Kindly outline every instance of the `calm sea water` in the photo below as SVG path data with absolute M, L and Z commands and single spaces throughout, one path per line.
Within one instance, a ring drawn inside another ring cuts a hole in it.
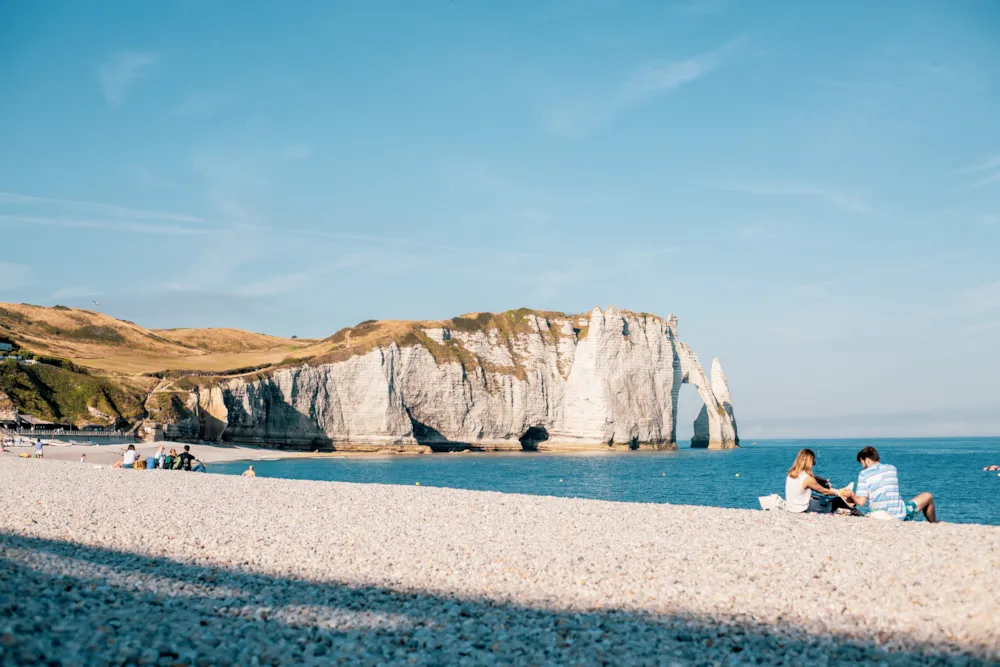
M 867 443 L 879 449 L 882 461 L 898 467 L 902 493 L 908 498 L 924 490 L 934 492 L 941 521 L 1000 524 L 1000 475 L 983 471 L 984 466 L 1000 463 L 1000 438 L 969 439 L 761 440 L 736 450 L 716 451 L 682 449 L 670 452 L 451 454 L 365 458 L 323 458 L 253 462 L 259 476 L 353 482 L 432 486 L 621 501 L 703 505 L 736 508 L 759 508 L 757 496 L 784 492 L 784 476 L 799 449 L 808 446 L 818 454 L 816 472 L 841 487 L 856 479 L 860 468 L 854 456 Z M 237 474 L 246 469 L 246 462 L 211 465 L 211 472 Z

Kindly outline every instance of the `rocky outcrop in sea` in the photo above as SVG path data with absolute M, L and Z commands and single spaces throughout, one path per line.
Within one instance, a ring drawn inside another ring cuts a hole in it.
M 675 448 L 678 392 L 684 382 L 696 387 L 705 406 L 696 421 L 692 446 L 730 449 L 739 443 L 728 383 L 718 359 L 713 361 L 709 380 L 692 349 L 678 338 L 677 319 L 610 308 L 577 315 L 528 310 L 475 314 L 434 322 L 368 322 L 338 332 L 320 344 L 320 354 L 255 373 L 229 378 L 200 378 L 181 399 L 186 408 L 165 429 L 169 437 L 221 440 L 326 449 L 381 450 L 495 450 L 600 448 Z

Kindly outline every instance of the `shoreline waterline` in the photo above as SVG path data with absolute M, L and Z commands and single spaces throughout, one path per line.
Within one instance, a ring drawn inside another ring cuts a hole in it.
M 666 452 L 628 452 L 598 451 L 571 453 L 537 452 L 467 455 L 436 454 L 431 456 L 327 457 L 265 461 L 253 464 L 258 475 L 294 479 L 415 485 L 620 501 L 681 504 L 750 509 L 759 509 L 758 497 L 776 493 L 783 496 L 786 471 L 800 448 L 810 447 L 818 454 L 817 473 L 830 479 L 838 488 L 856 481 L 860 468 L 855 455 L 865 444 L 874 444 L 882 453 L 883 460 L 898 467 L 901 491 L 907 499 L 927 490 L 936 496 L 939 516 L 943 521 L 1000 525 L 1000 515 L 995 510 L 995 499 L 1000 490 L 1000 478 L 982 471 L 983 467 L 1000 461 L 1000 439 L 870 440 L 864 439 L 760 441 L 760 445 L 730 450 L 683 449 Z M 246 465 L 225 463 L 214 466 L 212 472 L 241 473 Z
M 897 439 L 762 440 L 739 449 L 713 450 L 691 448 L 663 451 L 623 451 L 612 449 L 565 451 L 477 452 L 326 452 L 268 448 L 230 443 L 190 444 L 192 453 L 207 465 L 209 473 L 240 474 L 251 464 L 260 476 L 285 478 L 412 485 L 636 502 L 683 504 L 750 509 L 759 508 L 757 498 L 774 493 L 784 495 L 784 474 L 799 448 L 808 446 L 818 453 L 817 472 L 841 487 L 857 479 L 859 469 L 854 456 L 863 445 L 873 444 L 882 451 L 883 460 L 898 467 L 902 494 L 908 498 L 929 490 L 936 497 L 939 516 L 943 521 L 1000 525 L 994 500 L 1000 489 L 1000 477 L 981 470 L 1000 461 L 1000 439 L 995 438 Z M 123 444 L 45 447 L 45 460 L 79 461 L 84 453 L 88 464 L 109 466 L 119 459 Z M 136 443 L 140 458 L 151 457 L 159 445 L 181 451 L 183 442 Z M 30 448 L 22 446 L 0 457 L 13 457 L 32 453 Z

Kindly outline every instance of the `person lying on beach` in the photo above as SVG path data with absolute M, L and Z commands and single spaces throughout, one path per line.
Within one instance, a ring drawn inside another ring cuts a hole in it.
M 821 480 L 826 483 L 822 485 L 813 472 L 816 458 L 814 452 L 810 449 L 802 449 L 797 455 L 786 477 L 785 498 L 787 511 L 799 513 L 807 512 L 820 513 L 829 513 L 841 507 L 848 508 L 847 504 L 841 499 L 838 491 L 830 488 L 828 480 Z
M 247 470 L 243 472 L 241 476 L 248 477 L 256 477 L 256 473 L 254 470 L 252 465 L 249 465 L 249 466 Z
M 871 512 L 885 512 L 894 517 L 903 521 L 912 519 L 921 511 L 928 522 L 936 522 L 936 509 L 933 495 L 928 492 L 921 493 L 905 503 L 900 495 L 897 470 L 894 466 L 881 463 L 878 451 L 870 446 L 866 446 L 857 455 L 857 460 L 863 467 L 859 475 L 856 489 L 845 493 L 846 499 L 860 506 L 868 505 Z

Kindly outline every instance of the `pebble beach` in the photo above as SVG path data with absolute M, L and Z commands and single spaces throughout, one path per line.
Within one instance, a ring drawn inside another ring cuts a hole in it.
M 883 522 L 867 519 L 656 504 L 624 503 L 459 490 L 111 469 L 63 461 L 0 458 L 0 483 L 6 507 L 0 515 L 0 664 L 124 665 L 375 664 L 937 664 L 990 664 L 1000 659 L 1000 528 L 990 526 Z

